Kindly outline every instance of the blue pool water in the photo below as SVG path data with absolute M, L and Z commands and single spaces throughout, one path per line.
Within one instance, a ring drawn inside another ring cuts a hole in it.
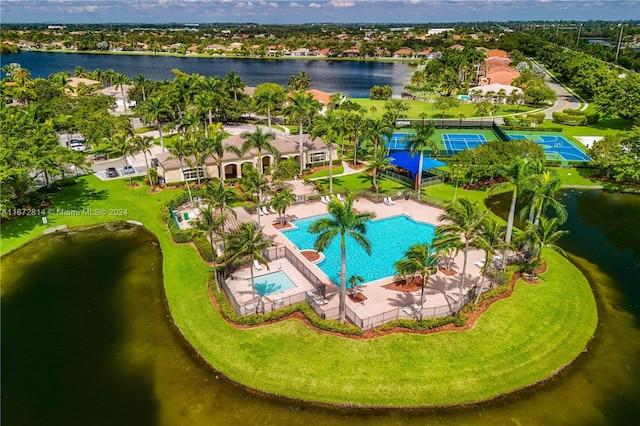
M 347 254 L 347 280 L 353 275 L 358 275 L 364 278 L 364 282 L 368 282 L 382 278 L 395 275 L 394 263 L 403 257 L 407 249 L 412 245 L 418 243 L 431 243 L 435 235 L 435 227 L 429 224 L 417 222 L 406 216 L 402 215 L 380 220 L 368 221 L 366 237 L 370 240 L 372 252 L 370 257 L 350 236 L 346 238 Z M 284 231 L 283 233 L 299 250 L 312 249 L 318 234 L 311 234 L 308 230 L 309 226 L 323 216 L 317 216 L 309 219 L 298 220 L 293 222 L 297 229 Z M 326 259 L 318 265 L 325 274 L 335 283 L 339 283 L 340 260 L 340 239 L 338 234 L 324 253 Z
M 271 273 L 256 277 L 254 277 L 254 285 L 256 293 L 262 296 L 264 296 L 295 288 L 297 287 L 283 271 L 279 271 L 277 272 Z

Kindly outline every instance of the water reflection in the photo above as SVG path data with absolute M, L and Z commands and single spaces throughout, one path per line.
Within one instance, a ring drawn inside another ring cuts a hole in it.
M 564 196 L 571 217 L 564 227 L 572 232 L 561 241 L 574 263 L 579 266 L 591 282 L 598 304 L 600 323 L 595 336 L 584 355 L 551 380 L 497 400 L 473 406 L 444 409 L 384 410 L 321 407 L 256 394 L 223 380 L 192 351 L 170 322 L 162 288 L 161 257 L 153 236 L 137 228 L 112 233 L 99 229 L 65 236 L 40 239 L 2 258 L 2 424 L 146 424 L 189 425 L 232 424 L 309 425 L 469 424 L 478 425 L 513 424 L 624 425 L 640 414 L 640 328 L 637 323 L 638 288 L 637 239 L 618 238 L 617 232 L 632 232 L 608 223 L 614 219 L 626 223 L 640 216 L 640 197 L 571 191 Z M 621 208 L 605 207 L 601 203 L 613 203 Z

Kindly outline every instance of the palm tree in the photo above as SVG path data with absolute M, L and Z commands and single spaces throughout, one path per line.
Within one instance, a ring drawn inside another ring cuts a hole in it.
M 142 98 L 143 102 L 146 102 L 146 95 L 145 86 L 148 80 L 146 78 L 142 73 L 140 73 L 135 77 L 133 78 L 134 84 L 135 86 L 140 88 L 142 92 Z
M 127 157 L 129 155 L 133 155 L 136 151 L 136 144 L 124 134 L 115 134 L 112 140 L 112 149 L 120 155 L 124 157 L 125 162 L 125 166 L 128 166 L 129 164 Z M 132 181 L 132 177 L 129 173 L 130 186 L 133 186 Z
M 528 221 L 523 234 L 523 238 L 534 246 L 532 257 L 529 263 L 530 272 L 533 274 L 541 263 L 542 249 L 547 248 L 558 252 L 565 256 L 565 252 L 555 243 L 562 237 L 570 232 L 563 230 L 561 231 L 557 230 L 560 221 L 556 218 L 548 219 L 541 215 L 538 226 Z
M 229 91 L 233 92 L 234 99 L 237 103 L 238 98 L 237 97 L 238 92 L 243 89 L 247 85 L 242 81 L 241 77 L 236 74 L 233 70 L 229 70 L 224 78 L 224 83 Z
M 349 114 L 347 125 L 347 129 L 350 133 L 353 138 L 354 142 L 354 154 L 353 159 L 354 165 L 357 165 L 357 155 L 360 143 L 360 139 L 363 134 L 366 130 L 368 125 L 368 120 L 363 118 L 362 112 L 354 111 Z
M 269 269 L 267 261 L 263 255 L 264 250 L 275 245 L 275 242 L 264 235 L 263 228 L 256 227 L 254 223 L 250 222 L 244 222 L 234 232 L 228 235 L 228 244 L 227 249 L 231 255 L 229 261 L 244 257 L 249 257 L 250 273 L 251 279 L 250 281 L 256 313 L 258 312 L 258 305 L 256 302 L 256 294 L 253 270 L 254 261 L 264 265 Z
M 204 170 L 205 168 L 206 161 L 211 155 L 215 153 L 215 146 L 212 140 L 205 137 L 206 138 L 197 138 L 193 146 L 193 159 L 187 158 L 187 162 L 191 168 L 200 169 Z M 199 172 L 197 175 L 197 183 L 199 187 L 201 184 L 201 179 Z
M 214 242 L 216 235 L 221 235 L 227 218 L 225 214 L 216 214 L 214 206 L 211 203 L 202 209 L 202 218 L 196 219 L 193 224 L 194 228 L 200 231 L 206 236 L 210 243 L 212 256 L 213 268 L 217 289 L 220 290 L 216 272 L 217 272 L 217 267 L 216 262 L 218 250 Z
M 379 146 L 373 153 L 372 157 L 369 159 L 366 171 L 371 172 L 372 176 L 372 185 L 375 189 L 377 198 L 379 192 L 378 175 L 382 170 L 387 170 L 392 167 L 391 162 L 392 158 L 386 156 L 386 150 L 383 146 Z
M 260 226 L 261 210 L 261 206 L 263 195 L 265 192 L 269 191 L 269 183 L 267 179 L 255 169 L 252 168 L 247 170 L 247 173 L 245 173 L 244 180 L 248 190 L 253 194 L 255 193 L 257 196 L 258 223 Z
M 421 185 L 423 161 L 423 151 L 427 149 L 431 149 L 433 153 L 437 152 L 437 147 L 431 139 L 435 131 L 435 127 L 433 122 L 426 123 L 428 124 L 416 123 L 415 122 L 414 127 L 416 131 L 415 135 L 406 136 L 403 140 L 407 142 L 406 148 L 409 150 L 411 157 L 419 153 L 419 162 L 417 174 L 417 180 L 418 200 L 421 200 Z
M 272 112 L 278 110 L 285 100 L 286 95 L 283 87 L 275 83 L 262 83 L 255 88 L 254 95 L 254 101 L 257 108 L 267 111 L 268 125 L 269 130 L 271 131 L 271 122 Z
M 218 209 L 220 216 L 231 217 L 231 216 L 236 217 L 236 212 L 230 206 L 238 199 L 237 194 L 233 189 L 225 185 L 222 181 L 217 181 L 219 182 L 207 185 L 205 194 L 205 198 L 208 204 Z M 227 264 L 226 251 L 226 238 L 225 233 L 222 233 L 223 245 L 225 260 L 225 264 Z
M 123 101 L 124 106 L 124 110 L 127 111 L 128 91 L 126 95 L 124 85 L 129 83 L 130 81 L 129 77 L 124 73 L 116 73 L 113 80 L 114 85 L 119 87 Z
M 507 167 L 505 171 L 505 176 L 508 180 L 507 184 L 510 184 L 514 186 L 509 212 L 506 231 L 505 242 L 507 246 L 511 245 L 514 221 L 515 217 L 516 205 L 519 190 L 524 190 L 531 181 L 530 169 L 531 170 L 530 160 L 526 158 L 516 157 Z M 503 256 L 503 261 L 502 268 L 506 267 L 507 254 L 505 249 Z M 491 188 L 490 192 L 492 192 L 499 188 L 504 187 L 504 184 Z
M 340 237 L 341 259 L 340 278 L 340 289 L 339 312 L 340 322 L 345 323 L 346 283 L 346 236 L 348 235 L 369 254 L 371 253 L 371 248 L 369 240 L 365 237 L 366 231 L 366 222 L 370 219 L 374 218 L 375 214 L 371 212 L 360 212 L 356 213 L 353 209 L 353 196 L 348 194 L 346 200 L 341 202 L 335 198 L 328 203 L 328 210 L 331 217 L 327 217 L 319 219 L 310 226 L 309 231 L 314 234 L 319 234 L 314 245 L 315 250 L 321 252 L 325 250 L 338 234 Z
M 455 258 L 464 246 L 463 242 L 459 239 L 453 239 L 438 232 L 432 242 L 432 247 L 439 253 L 443 260 L 443 269 L 449 271 L 453 270 Z
M 365 131 L 367 136 L 374 144 L 374 152 L 383 140 L 384 136 L 388 140 L 390 140 L 393 134 L 394 128 L 380 118 L 373 120 L 367 120 L 367 127 Z
M 485 255 L 484 262 L 481 268 L 481 278 L 480 287 L 475 301 L 476 305 L 483 291 L 484 280 L 486 273 L 490 265 L 497 250 L 503 249 L 505 245 L 503 239 L 505 231 L 505 227 L 493 220 L 486 218 L 485 222 L 482 224 L 481 235 L 474 243 L 475 247 L 484 250 Z
M 469 247 L 473 246 L 481 238 L 482 228 L 487 212 L 481 210 L 477 203 L 473 203 L 464 197 L 455 202 L 447 204 L 444 209 L 444 213 L 439 216 L 438 220 L 445 223 L 436 228 L 436 232 L 443 234 L 445 239 L 460 240 L 464 243 L 464 250 L 463 269 L 461 275 L 459 286 L 459 296 L 456 311 L 456 315 L 460 312 L 463 298 L 463 291 L 466 275 L 467 262 Z
M 311 134 L 313 138 L 321 136 L 328 148 L 329 154 L 329 192 L 333 194 L 333 142 L 337 137 L 340 124 L 336 116 L 336 112 L 331 111 L 324 114 L 326 115 L 316 117 L 316 119 Z
M 187 142 L 182 139 L 177 139 L 168 149 L 174 158 L 178 159 L 180 163 L 180 168 L 188 191 L 189 197 L 190 202 L 193 203 L 193 199 L 190 188 L 188 180 L 184 173 L 184 163 L 185 159 L 193 154 L 193 146 L 191 143 Z M 195 172 L 199 173 L 198 171 Z
M 142 152 L 144 156 L 145 160 L 145 164 L 147 168 L 147 177 L 151 186 L 153 192 L 155 188 L 153 183 L 151 179 L 149 168 L 149 164 L 147 160 L 147 152 L 150 156 L 151 154 L 150 148 L 153 146 L 153 138 L 149 136 L 136 136 L 132 139 L 136 150 Z
M 298 121 L 299 129 L 299 165 L 300 169 L 299 174 L 302 175 L 304 167 L 303 154 L 303 124 L 310 121 L 313 116 L 321 109 L 321 104 L 313 98 L 312 94 L 301 91 L 297 91 L 291 97 L 289 103 L 285 110 L 285 114 L 293 120 Z
M 199 113 L 205 116 L 204 124 L 205 138 L 209 138 L 208 131 L 208 125 L 212 124 L 213 120 L 212 111 L 216 106 L 217 102 L 215 95 L 205 92 L 201 92 L 196 95 L 194 99 L 194 103 Z
M 261 176 L 263 173 L 262 154 L 264 150 L 276 157 L 276 158 L 280 158 L 280 153 L 276 147 L 271 144 L 271 141 L 275 139 L 275 134 L 270 132 L 266 133 L 262 132 L 261 128 L 258 127 L 255 132 L 242 132 L 241 137 L 245 140 L 238 155 L 241 156 L 251 149 L 257 149 L 258 153 L 257 164 L 258 162 L 258 172 Z
M 532 177 L 532 184 L 530 190 L 532 199 L 529 207 L 530 213 L 529 220 L 538 226 L 541 217 L 547 207 L 551 207 L 560 221 L 560 223 L 565 223 L 567 216 L 567 212 L 566 207 L 554 198 L 554 194 L 562 188 L 562 180 L 556 174 L 548 170 L 546 170 L 541 173 Z
M 424 300 L 424 290 L 428 283 L 430 277 L 437 272 L 437 255 L 432 254 L 432 248 L 427 243 L 423 244 L 413 244 L 406 252 L 404 258 L 395 262 L 394 266 L 398 272 L 404 275 L 409 274 L 418 275 L 422 278 L 420 301 L 420 307 L 419 320 L 422 320 L 422 312 Z
M 287 207 L 288 207 L 296 201 L 296 197 L 290 189 L 285 189 L 275 194 L 271 202 L 271 204 L 278 213 L 279 217 L 279 222 L 282 226 L 284 223 L 284 215 Z
M 169 113 L 169 111 L 165 102 L 162 98 L 158 97 L 150 98 L 145 102 L 141 105 L 141 112 L 144 118 L 148 120 L 152 121 L 156 123 L 158 128 L 161 147 L 163 152 L 165 151 L 162 129 L 161 120 L 163 118 Z
M 222 123 L 218 123 L 215 125 L 210 125 L 211 129 L 211 137 L 209 138 L 209 142 L 212 148 L 216 163 L 218 167 L 218 176 L 223 183 L 225 179 L 225 174 L 223 164 L 223 160 L 224 152 L 228 151 L 223 144 L 223 142 L 229 135 L 223 128 Z

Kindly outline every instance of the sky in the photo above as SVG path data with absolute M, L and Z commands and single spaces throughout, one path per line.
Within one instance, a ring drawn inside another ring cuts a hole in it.
M 248 1 L 226 0 L 0 0 L 0 21 L 6 23 L 177 23 L 249 23 L 274 24 L 317 23 L 428 23 L 499 21 L 562 20 L 586 21 L 591 20 L 640 20 L 640 0 L 405 0 L 254 0 Z

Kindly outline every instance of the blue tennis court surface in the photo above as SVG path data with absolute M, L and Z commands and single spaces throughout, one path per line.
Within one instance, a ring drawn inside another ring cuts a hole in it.
M 548 160 L 586 161 L 584 162 L 593 161 L 590 157 L 576 147 L 568 140 L 561 136 L 553 135 L 535 135 L 529 136 L 522 134 L 509 134 L 509 139 L 514 140 L 529 139 L 541 145 Z
M 392 139 L 387 141 L 387 148 L 392 151 L 397 150 L 405 150 L 408 141 L 407 138 L 415 135 L 411 133 L 394 133 L 391 138 Z
M 449 154 L 454 155 L 466 149 L 472 149 L 480 145 L 487 143 L 485 136 L 481 134 L 449 134 L 445 133 L 442 136 L 445 147 Z

